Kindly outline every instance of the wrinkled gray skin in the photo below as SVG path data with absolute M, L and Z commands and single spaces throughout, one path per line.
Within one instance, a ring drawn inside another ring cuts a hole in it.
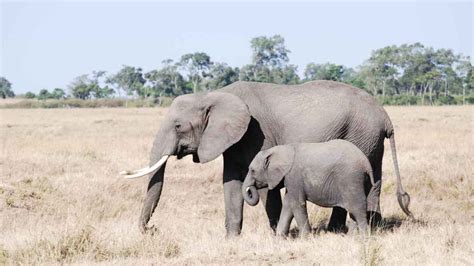
M 258 201 L 258 195 L 253 189 L 247 190 L 247 188 L 255 187 L 259 189 L 267 187 L 270 191 L 276 188 L 286 187 L 287 192 L 284 198 L 282 210 L 276 231 L 277 235 L 287 236 L 293 216 L 296 220 L 301 236 L 305 236 L 311 231 L 306 206 L 306 200 L 323 207 L 341 207 L 348 211 L 351 217 L 357 222 L 361 234 L 367 233 L 367 209 L 375 208 L 378 204 L 378 194 L 380 190 L 380 180 L 374 187 L 371 165 L 367 158 L 356 146 L 345 140 L 332 140 L 324 143 L 307 143 L 280 145 L 258 153 L 249 166 L 249 170 L 243 184 L 243 199 L 253 207 Z
M 369 94 L 359 89 L 341 83 L 328 81 L 315 81 L 293 86 L 248 82 L 237 82 L 213 92 L 179 96 L 173 102 L 166 117 L 162 122 L 152 148 L 150 165 L 154 164 L 164 155 L 175 155 L 179 158 L 191 154 L 194 162 L 206 163 L 223 154 L 224 166 L 223 176 L 225 207 L 225 225 L 228 235 L 236 235 L 241 232 L 243 211 L 242 183 L 247 173 L 249 164 L 258 152 L 277 145 L 302 142 L 323 142 L 333 139 L 344 139 L 353 143 L 365 153 L 372 165 L 376 182 L 381 179 L 383 147 L 384 138 L 390 138 L 397 177 L 397 195 L 400 203 L 408 213 L 409 196 L 402 189 L 397 166 L 393 130 L 390 120 L 386 113 Z M 146 226 L 156 207 L 162 192 L 165 164 L 150 177 L 146 198 L 139 218 L 139 227 L 142 232 L 146 232 Z M 259 191 L 272 229 L 276 227 L 282 207 L 280 192 L 263 190 Z M 344 209 L 335 207 L 327 229 L 337 230 L 345 226 L 346 213 Z M 381 214 L 378 206 L 370 211 Z

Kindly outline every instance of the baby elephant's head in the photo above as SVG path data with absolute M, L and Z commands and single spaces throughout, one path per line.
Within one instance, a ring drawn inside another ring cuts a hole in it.
M 285 176 L 290 170 L 293 164 L 294 158 L 294 147 L 287 145 L 280 146 L 277 146 L 264 151 L 259 152 L 250 164 L 249 169 L 242 188 L 243 198 L 249 205 L 254 206 L 259 202 L 259 196 L 256 189 L 268 187 L 271 190 L 278 186 Z

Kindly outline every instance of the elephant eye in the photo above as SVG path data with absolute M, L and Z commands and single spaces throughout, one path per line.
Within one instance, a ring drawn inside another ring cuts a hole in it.
M 176 124 L 175 127 L 176 130 L 178 130 L 182 127 L 181 126 L 180 124 Z

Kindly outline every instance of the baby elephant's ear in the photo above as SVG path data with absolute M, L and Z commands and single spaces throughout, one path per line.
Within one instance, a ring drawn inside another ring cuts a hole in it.
M 268 187 L 270 190 L 275 188 L 289 172 L 291 170 L 294 160 L 295 152 L 293 147 L 288 145 L 283 146 L 278 146 L 271 149 L 265 160 L 264 166 L 266 170 L 267 176 Z

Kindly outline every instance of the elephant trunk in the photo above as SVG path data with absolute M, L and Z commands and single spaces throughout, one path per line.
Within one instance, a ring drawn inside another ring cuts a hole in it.
M 146 232 L 147 228 L 146 226 L 152 215 L 159 201 L 161 194 L 163 185 L 166 163 L 166 159 L 159 168 L 152 175 L 149 181 L 146 197 L 143 205 L 139 219 L 139 228 L 142 233 Z M 175 155 L 177 146 L 177 139 L 173 130 L 167 125 L 166 121 L 158 133 L 154 141 L 150 159 L 150 165 L 154 165 L 168 155 Z
M 259 195 L 255 186 L 255 181 L 252 177 L 247 176 L 243 184 L 242 189 L 243 197 L 246 202 L 251 206 L 254 206 L 258 204 L 259 200 Z
M 165 162 L 158 171 L 154 173 L 149 182 L 146 196 L 145 201 L 142 208 L 139 220 L 139 228 L 141 233 L 145 233 L 147 228 L 146 226 L 152 215 L 159 201 L 161 194 L 163 185 L 164 175 L 166 163 Z

